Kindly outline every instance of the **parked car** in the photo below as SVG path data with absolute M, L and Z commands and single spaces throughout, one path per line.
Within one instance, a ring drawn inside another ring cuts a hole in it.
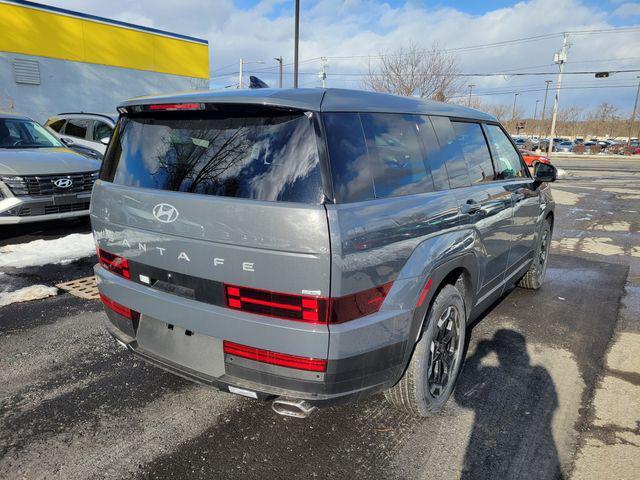
M 104 154 L 117 119 L 117 115 L 90 113 L 62 113 L 49 118 L 44 125 L 54 132 L 67 146 L 76 150 L 80 153 L 101 159 Z
M 634 155 L 636 154 L 640 154 L 640 141 L 636 140 L 632 140 L 629 144 L 630 152 L 630 154 Z
M 572 152 L 575 145 L 572 141 L 563 141 L 557 144 L 554 144 L 554 150 L 557 152 Z
M 254 399 L 274 399 L 271 406 L 279 414 L 304 417 L 317 407 L 383 390 L 389 403 L 421 416 L 439 411 L 452 393 L 463 358 L 467 327 L 513 283 L 536 290 L 544 280 L 555 210 L 548 182 L 555 180 L 556 170 L 551 164 L 538 163 L 533 178 L 508 134 L 493 116 L 460 106 L 364 91 L 303 88 L 202 92 L 132 99 L 120 105 L 121 115 L 92 197 L 91 218 L 100 261 L 94 272 L 108 319 L 106 328 L 123 346 L 152 364 L 202 383 Z
M 533 148 L 533 144 L 531 140 L 527 138 L 519 137 L 514 137 L 513 140 L 517 148 L 521 150 L 529 150 Z
M 521 151 L 522 157 L 526 165 L 531 168 L 534 168 L 536 163 L 542 163 L 549 164 L 551 163 L 548 157 L 531 152 L 531 151 L 525 150 Z
M 0 225 L 66 218 L 88 215 L 91 191 L 98 174 L 100 164 L 66 148 L 45 128 L 26 116 L 10 113 L 0 113 Z

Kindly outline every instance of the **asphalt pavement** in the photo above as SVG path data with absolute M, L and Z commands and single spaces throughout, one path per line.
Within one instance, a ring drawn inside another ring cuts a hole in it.
M 124 351 L 105 332 L 100 304 L 65 295 L 0 307 L 0 478 L 150 478 L 323 478 L 537 478 L 568 478 L 593 440 L 599 416 L 597 395 L 608 370 L 606 357 L 617 336 L 619 314 L 629 300 L 629 278 L 640 278 L 640 218 L 640 163 L 572 159 L 556 161 L 568 174 L 553 186 L 558 204 L 553 247 L 545 286 L 536 292 L 513 288 L 472 327 L 465 366 L 454 396 L 439 415 L 420 420 L 386 406 L 381 394 L 353 403 L 321 410 L 304 420 L 276 416 L 269 405 L 196 385 L 144 363 Z M 95 257 L 68 264 L 6 271 L 16 282 L 36 281 L 50 284 L 88 275 Z M 86 223 L 56 226 L 55 234 L 34 226 L 1 241 L 0 245 L 62 235 L 89 228 Z M 615 442 L 617 431 L 610 424 L 598 430 L 598 441 Z

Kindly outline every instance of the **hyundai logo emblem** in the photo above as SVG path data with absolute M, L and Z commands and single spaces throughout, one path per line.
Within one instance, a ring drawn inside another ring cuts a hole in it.
M 165 203 L 155 204 L 152 211 L 154 216 L 159 222 L 166 223 L 171 223 L 178 219 L 179 214 L 178 210 L 173 206 L 169 204 Z
M 73 183 L 72 179 L 68 178 L 60 178 L 53 181 L 53 182 L 56 187 L 63 188 L 67 188 L 71 187 Z

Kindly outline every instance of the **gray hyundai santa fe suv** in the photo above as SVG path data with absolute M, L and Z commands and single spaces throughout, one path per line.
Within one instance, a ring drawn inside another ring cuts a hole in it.
M 452 393 L 463 359 L 467 325 L 515 283 L 536 290 L 544 278 L 554 219 L 554 205 L 547 182 L 555 181 L 555 167 L 539 163 L 533 179 L 509 136 L 493 116 L 460 106 L 376 93 L 335 89 L 260 90 L 203 92 L 132 99 L 119 106 L 120 117 L 93 192 L 90 214 L 100 260 L 95 271 L 111 334 L 131 351 L 155 365 L 195 381 L 252 398 L 271 399 L 276 413 L 305 417 L 316 407 L 380 391 L 393 404 L 421 416 L 438 411 Z

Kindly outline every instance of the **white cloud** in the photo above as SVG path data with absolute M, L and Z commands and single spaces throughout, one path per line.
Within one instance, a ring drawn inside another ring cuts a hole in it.
M 391 50 L 410 41 L 429 47 L 434 41 L 444 48 L 461 47 L 572 30 L 612 28 L 614 16 L 604 6 L 587 5 L 580 0 L 529 0 L 475 16 L 449 7 L 433 6 L 429 3 L 410 2 L 397 6 L 371 0 L 317 0 L 302 10 L 300 56 L 302 60 L 323 56 L 336 57 L 359 55 L 375 55 L 384 50 Z M 293 53 L 293 2 L 281 0 L 264 0 L 252 8 L 240 9 L 230 0 L 184 0 L 179 3 L 148 0 L 113 0 L 107 3 L 87 0 L 44 0 L 53 5 L 208 39 L 210 44 L 212 83 L 223 86 L 236 83 L 238 58 L 266 62 L 247 65 L 246 69 L 272 84 L 276 82 L 276 64 L 272 58 L 281 55 L 291 64 Z M 567 70 L 590 70 L 627 69 L 637 67 L 640 56 L 640 32 L 624 34 L 572 36 Z M 533 70 L 555 72 L 553 53 L 561 47 L 561 37 L 460 53 L 459 62 L 462 70 L 468 72 L 500 71 L 537 66 Z M 598 88 L 562 91 L 562 102 L 591 108 L 601 101 L 611 101 L 626 112 L 631 109 L 634 92 L 632 88 Z M 360 87 L 360 77 L 346 77 L 332 74 L 367 70 L 367 58 L 329 58 L 329 86 Z M 506 90 L 543 88 L 545 77 L 473 78 L 476 93 L 502 87 Z M 567 86 L 624 85 L 634 83 L 635 74 L 619 74 L 599 83 L 592 77 L 566 76 Z M 301 63 L 300 85 L 318 86 L 317 72 L 321 62 L 316 61 Z M 543 96 L 541 92 L 524 92 L 518 99 L 530 114 L 536 101 Z M 513 98 L 513 94 L 484 97 L 496 102 L 509 103 Z M 285 84 L 291 85 L 291 66 L 285 68 Z M 617 9 L 634 7 L 638 4 L 622 4 Z
M 619 17 L 625 17 L 640 16 L 640 3 L 623 3 L 614 10 L 613 15 Z

